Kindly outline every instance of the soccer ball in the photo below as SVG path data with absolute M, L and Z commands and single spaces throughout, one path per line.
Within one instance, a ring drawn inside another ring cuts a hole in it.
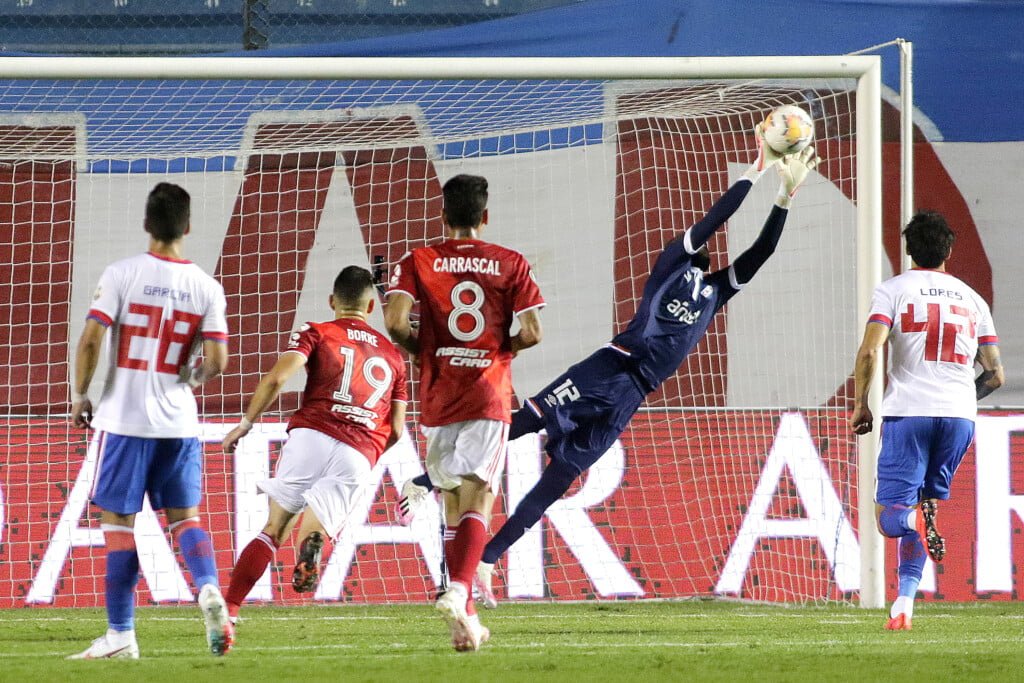
M 801 108 L 795 105 L 785 105 L 777 108 L 769 114 L 762 126 L 762 130 L 764 138 L 769 147 L 779 154 L 786 155 L 797 153 L 807 147 L 813 139 L 814 131 L 814 123 L 809 114 Z

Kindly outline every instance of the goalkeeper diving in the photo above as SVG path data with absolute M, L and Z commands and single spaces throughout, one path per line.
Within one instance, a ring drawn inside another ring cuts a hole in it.
M 527 494 L 486 547 L 474 583 L 486 607 L 497 606 L 490 583 L 494 564 L 609 448 L 621 434 L 648 394 L 674 373 L 703 337 L 717 312 L 748 283 L 773 254 L 781 236 L 795 193 L 818 162 L 813 147 L 783 157 L 766 145 L 759 125 L 755 130 L 759 150 L 754 162 L 711 208 L 705 217 L 668 243 L 649 274 L 637 312 L 624 331 L 579 363 L 575 364 L 530 399 L 512 418 L 509 440 L 546 429 L 545 449 L 550 459 L 536 485 Z M 779 192 L 755 242 L 727 267 L 710 273 L 709 239 L 737 211 L 755 182 L 774 167 L 780 179 Z M 399 506 L 407 521 L 432 487 L 425 474 L 405 484 Z

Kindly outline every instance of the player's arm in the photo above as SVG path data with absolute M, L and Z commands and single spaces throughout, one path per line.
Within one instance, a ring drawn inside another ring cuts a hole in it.
M 222 374 L 227 366 L 229 354 L 226 341 L 209 339 L 203 341 L 203 358 L 200 364 L 193 369 L 187 381 L 192 388 L 196 388 Z
M 539 344 L 543 336 L 542 326 L 538 308 L 531 308 L 520 313 L 517 317 L 520 325 L 520 329 L 518 333 L 512 337 L 511 342 L 513 354 L 523 350 Z
M 385 326 L 392 340 L 415 357 L 419 352 L 419 343 L 410 319 L 413 303 L 413 299 L 407 294 L 403 292 L 393 292 L 388 295 L 387 302 L 384 312 Z
M 982 372 L 975 380 L 977 401 L 986 397 L 1005 383 L 1005 374 L 997 344 L 985 344 L 979 346 L 977 360 L 982 367 Z
M 407 403 L 404 401 L 392 401 L 391 406 L 391 413 L 390 417 L 391 431 L 384 448 L 385 451 L 395 445 L 401 438 L 404 432 Z
M 71 394 L 72 405 L 71 418 L 73 425 L 80 428 L 90 427 L 92 417 L 93 407 L 87 393 L 98 364 L 103 340 L 107 327 L 91 317 L 86 320 L 86 324 L 79 340 L 76 352 L 75 368 Z
M 782 234 L 792 199 L 801 185 L 819 161 L 812 147 L 808 147 L 802 152 L 785 157 L 782 161 L 776 164 L 780 178 L 779 192 L 769 215 L 754 243 L 738 257 L 733 266 L 734 285 L 743 285 L 751 281 L 753 277 L 774 253 Z
M 777 164 L 783 157 L 767 146 L 759 125 L 755 129 L 755 137 L 758 147 L 758 153 L 755 160 L 739 180 L 730 187 L 723 196 L 718 199 L 704 217 L 690 228 L 679 238 L 680 244 L 689 254 L 695 254 L 726 221 L 737 211 L 752 187 L 768 169 Z
M 854 373 L 855 389 L 854 406 L 849 420 L 851 428 L 855 434 L 867 434 L 873 429 L 873 416 L 868 404 L 869 392 L 872 379 L 882 354 L 882 349 L 889 336 L 890 330 L 888 325 L 878 322 L 869 321 L 865 329 L 864 335 L 856 356 Z
M 308 358 L 302 353 L 291 351 L 286 351 L 279 358 L 271 370 L 262 377 L 250 400 L 245 414 L 238 425 L 227 434 L 222 443 L 223 451 L 230 454 L 234 452 L 238 442 L 242 438 L 252 429 L 252 425 L 259 420 L 263 413 L 277 397 L 281 389 L 291 376 L 306 364 Z

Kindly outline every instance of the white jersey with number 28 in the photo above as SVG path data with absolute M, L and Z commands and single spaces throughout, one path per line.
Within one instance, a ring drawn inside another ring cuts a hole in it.
M 150 252 L 119 261 L 107 267 L 100 279 L 88 316 L 108 328 L 108 374 L 92 425 L 97 429 L 127 436 L 162 438 L 183 438 L 198 436 L 197 406 L 193 391 L 184 381 L 192 348 L 203 340 L 227 341 L 226 300 L 221 285 L 191 262 L 163 257 Z
M 975 418 L 977 413 L 974 363 L 979 345 L 999 343 L 989 307 L 979 294 L 959 279 L 945 272 L 927 269 L 914 269 L 883 282 L 875 289 L 869 322 L 884 324 L 891 328 L 888 379 L 882 406 L 882 416 L 919 416 Z

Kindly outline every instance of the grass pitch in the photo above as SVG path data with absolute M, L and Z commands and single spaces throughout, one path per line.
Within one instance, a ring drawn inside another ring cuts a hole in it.
M 450 649 L 446 627 L 430 606 L 312 606 L 299 608 L 245 607 L 234 650 L 222 659 L 207 654 L 198 608 L 144 607 L 137 612 L 137 634 L 142 657 L 139 661 L 65 661 L 63 656 L 83 649 L 106 628 L 102 609 L 29 609 L 0 611 L 0 681 L 172 681 L 176 683 L 256 681 L 457 681 L 631 681 L 637 683 L 668 680 L 801 681 L 1024 680 L 1024 606 L 1017 603 L 989 603 L 964 606 L 918 605 L 912 632 L 884 632 L 885 613 L 846 607 L 792 607 L 697 601 L 666 603 L 505 604 L 481 617 L 492 630 L 492 640 L 476 653 L 456 653 Z

